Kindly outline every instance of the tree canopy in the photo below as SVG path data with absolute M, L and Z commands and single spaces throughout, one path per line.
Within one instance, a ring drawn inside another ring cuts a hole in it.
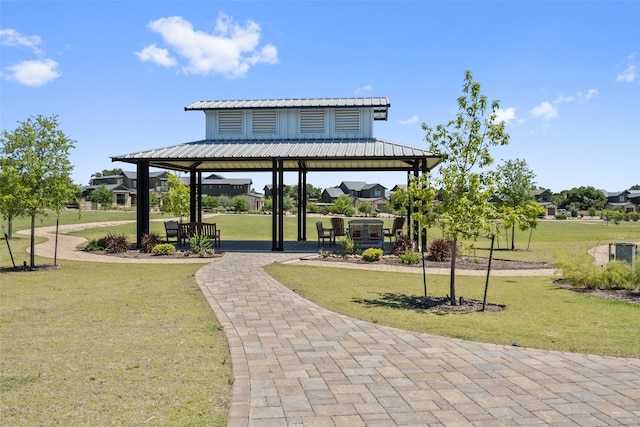
M 91 178 L 90 183 L 94 183 L 93 178 L 98 178 L 106 176 L 118 175 L 122 175 L 124 173 L 122 169 L 120 168 L 115 168 L 111 169 L 105 169 L 100 172 L 96 172 L 91 175 Z
M 515 251 L 515 230 L 516 226 L 523 231 L 527 229 L 536 227 L 538 216 L 544 213 L 544 209 L 535 202 L 535 174 L 528 166 L 525 160 L 517 159 L 508 160 L 501 165 L 497 166 L 494 176 L 496 184 L 495 201 L 502 221 L 505 228 L 511 228 L 511 249 Z
M 183 219 L 182 218 L 189 215 L 190 211 L 190 194 L 188 186 L 181 183 L 179 176 L 176 174 L 167 174 L 167 182 L 168 192 L 163 195 L 162 200 L 163 202 L 161 211 L 168 212 Z
M 573 211 L 595 209 L 603 209 L 607 203 L 607 198 L 603 192 L 591 186 L 582 186 L 580 187 L 575 187 L 564 192 L 564 199 L 559 203 L 559 207 Z
M 110 207 L 113 201 L 113 192 L 104 185 L 100 185 L 99 187 L 94 190 L 91 194 L 91 200 L 96 203 L 102 204 L 104 209 Z
M 494 191 L 492 175 L 485 169 L 493 163 L 490 147 L 508 145 L 509 135 L 504 131 L 505 123 L 496 121 L 499 101 L 488 102 L 487 97 L 481 94 L 481 85 L 474 81 L 471 71 L 466 70 L 462 91 L 463 95 L 457 98 L 458 110 L 456 117 L 445 124 L 440 124 L 433 128 L 423 123 L 422 128 L 426 132 L 425 139 L 430 151 L 444 155 L 436 173 L 425 174 L 411 182 L 409 188 L 409 196 L 417 202 L 419 210 L 414 217 L 427 227 L 437 225 L 442 231 L 444 236 L 452 240 L 454 250 L 451 263 L 450 296 L 452 304 L 456 304 L 455 285 L 455 249 L 460 238 L 469 239 L 476 239 L 490 228 L 490 222 L 495 216 L 495 211 L 489 200 Z
M 65 205 L 74 199 L 77 188 L 70 177 L 73 167 L 69 159 L 69 153 L 75 143 L 60 130 L 56 115 L 49 117 L 38 115 L 30 117 L 19 125 L 13 132 L 3 130 L 1 141 L 3 146 L 0 155 L 0 212 L 7 217 L 24 216 L 31 216 L 31 248 L 30 267 L 34 267 L 35 244 L 34 233 L 36 215 L 46 215 L 48 210 L 60 211 Z

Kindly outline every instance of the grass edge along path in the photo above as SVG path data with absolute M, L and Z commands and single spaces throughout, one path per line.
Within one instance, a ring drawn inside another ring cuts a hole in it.
M 0 412 L 5 425 L 142 425 L 146 422 L 156 425 L 226 426 L 231 394 L 232 375 L 227 341 L 193 277 L 198 265 L 164 265 L 132 264 L 117 266 L 106 264 L 64 261 L 61 269 L 32 272 L 0 273 L 0 332 L 1 340 L 0 375 Z M 51 261 L 39 258 L 37 264 L 45 264 Z
M 517 344 L 524 347 L 589 354 L 640 358 L 640 306 L 586 295 L 555 287 L 550 277 L 493 277 L 489 284 L 488 302 L 506 305 L 506 309 L 498 312 L 479 312 L 463 314 L 415 309 L 407 306 L 406 299 L 423 295 L 422 275 L 413 273 L 396 273 L 307 266 L 277 263 L 266 267 L 267 272 L 284 285 L 315 303 L 332 311 L 363 320 L 402 329 L 474 341 L 508 345 Z M 458 295 L 470 299 L 482 300 L 485 277 L 461 276 L 457 278 Z M 448 292 L 448 275 L 428 275 L 428 296 L 445 296 Z

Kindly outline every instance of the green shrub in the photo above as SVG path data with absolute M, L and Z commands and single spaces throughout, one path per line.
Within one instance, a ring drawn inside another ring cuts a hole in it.
M 111 235 L 111 234 L 106 237 L 106 245 L 105 249 L 107 253 L 118 253 L 127 252 L 130 248 L 130 244 L 126 235 Z
M 162 243 L 155 245 L 152 249 L 151 253 L 154 255 L 170 255 L 176 252 L 176 249 L 172 244 L 168 243 Z
M 90 241 L 88 243 L 85 247 L 85 251 L 90 251 L 88 252 L 97 251 L 102 251 L 106 249 L 107 243 L 107 239 L 108 238 L 105 237 L 98 239 L 93 239 Z
M 562 272 L 562 278 L 570 282 L 573 287 L 582 287 L 588 289 L 604 289 L 636 287 L 640 282 L 639 276 L 640 269 L 637 265 L 634 273 L 629 265 L 621 261 L 611 261 L 603 268 L 595 264 L 594 259 L 589 255 L 585 253 L 571 257 L 573 258 L 559 256 L 557 264 Z
M 190 245 L 192 251 L 202 256 L 212 247 L 211 242 L 208 236 L 195 232 L 189 241 Z
M 555 219 L 560 220 L 566 220 L 568 218 L 567 214 L 561 213 L 555 215 Z
M 584 287 L 590 289 L 599 287 L 602 283 L 601 268 L 595 265 L 594 260 L 590 255 L 583 253 L 584 254 L 575 255 L 571 258 L 565 255 L 559 255 L 557 265 L 562 272 L 562 278 L 568 281 L 573 287 Z
M 404 264 L 406 264 L 410 265 L 419 263 L 422 259 L 422 257 L 420 253 L 409 250 L 406 250 L 400 254 L 399 257 L 400 261 Z
M 367 248 L 362 254 L 362 259 L 365 261 L 371 262 L 380 260 L 383 254 L 383 250 L 379 248 Z
M 622 261 L 615 260 L 609 262 L 604 269 L 602 273 L 603 279 L 602 278 L 601 288 L 607 289 L 623 287 L 626 287 L 630 285 L 632 281 L 632 277 L 633 273 L 630 265 Z
M 345 255 L 352 255 L 360 253 L 361 248 L 360 243 L 353 240 L 347 236 L 339 240 L 338 243 L 342 250 Z
M 141 239 L 141 244 L 140 251 L 144 253 L 150 253 L 155 246 L 161 243 L 161 238 L 159 234 L 151 232 L 143 235 Z

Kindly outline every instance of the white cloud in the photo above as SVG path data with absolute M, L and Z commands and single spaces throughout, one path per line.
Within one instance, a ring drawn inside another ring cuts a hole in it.
M 558 96 L 553 102 L 553 104 L 566 103 L 574 101 L 576 99 L 572 96 L 570 96 L 558 95 Z
M 599 94 L 599 91 L 596 89 L 589 89 L 586 93 L 578 92 L 577 96 L 581 99 L 585 101 L 585 102 L 588 101 L 594 96 Z
M 244 76 L 248 71 L 250 67 L 260 63 L 275 64 L 278 60 L 276 47 L 268 44 L 259 49 L 261 30 L 259 25 L 250 19 L 244 27 L 233 22 L 232 18 L 224 14 L 219 14 L 214 31 L 210 33 L 194 30 L 191 23 L 178 16 L 161 18 L 148 24 L 148 28 L 161 35 L 164 41 L 175 54 L 187 62 L 181 69 L 188 74 L 219 74 L 229 76 L 234 78 Z M 142 61 L 161 61 L 160 65 L 168 64 L 172 58 L 167 50 L 166 55 L 161 49 L 151 45 L 136 53 Z
M 510 107 L 506 109 L 498 109 L 495 113 L 496 117 L 494 121 L 498 123 L 503 122 L 508 125 L 510 122 L 516 119 L 516 109 L 512 107 Z
M 532 117 L 536 118 L 540 118 L 544 120 L 550 120 L 554 119 L 558 117 L 558 113 L 556 108 L 552 104 L 547 101 L 541 102 L 541 104 L 534 108 L 529 112 Z
M 57 71 L 58 65 L 56 62 L 51 59 L 45 59 L 41 60 L 32 60 L 24 61 L 16 65 L 11 66 L 6 68 L 12 73 L 7 78 L 16 80 L 25 85 L 34 87 L 38 87 L 57 79 L 62 74 Z
M 638 76 L 637 65 L 635 59 L 636 53 L 634 52 L 626 57 L 625 61 L 623 62 L 624 70 L 616 76 L 616 82 L 629 83 L 635 81 Z
M 361 92 L 371 92 L 373 88 L 372 84 L 368 84 L 356 89 L 355 93 L 357 94 Z
M 43 42 L 40 37 L 36 35 L 30 36 L 25 36 L 16 31 L 12 29 L 0 29 L 0 44 L 7 46 L 24 46 L 30 48 L 35 54 L 39 55 L 41 52 L 38 46 Z
M 177 65 L 177 60 L 170 56 L 168 49 L 159 48 L 154 44 L 153 44 L 144 48 L 140 51 L 135 53 L 141 61 L 154 63 L 161 66 L 169 68 Z
M 626 83 L 630 83 L 634 81 L 636 79 L 637 75 L 637 69 L 635 64 L 631 64 L 633 65 L 630 65 L 624 70 L 619 74 L 616 77 L 616 81 L 619 82 Z
M 414 115 L 409 118 L 410 119 L 402 120 L 398 121 L 399 124 L 404 125 L 413 124 L 418 122 L 419 121 L 419 117 L 415 115 Z

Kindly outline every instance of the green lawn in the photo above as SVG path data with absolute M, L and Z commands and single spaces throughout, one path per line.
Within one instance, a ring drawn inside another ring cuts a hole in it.
M 60 270 L 0 273 L 0 395 L 0 410 L 7 425 L 93 424 L 142 425 L 147 422 L 159 425 L 225 425 L 231 393 L 231 369 L 226 341 L 192 277 L 199 265 L 114 265 L 65 261 Z M 578 352 L 640 357 L 640 307 L 587 296 L 555 288 L 549 278 L 491 278 L 488 301 L 506 305 L 508 309 L 495 313 L 449 314 L 424 312 L 406 307 L 405 298 L 422 294 L 422 277 L 418 274 L 384 273 L 274 264 L 267 269 L 271 274 L 306 297 L 336 311 L 373 322 L 464 339 Z M 640 223 L 609 224 L 583 221 L 542 221 L 534 232 L 529 251 L 525 251 L 529 232 L 515 234 L 518 251 L 498 251 L 496 257 L 554 262 L 556 253 L 582 251 L 597 245 L 620 241 L 640 241 Z M 221 227 L 223 239 L 271 239 L 271 217 L 264 215 L 222 215 L 207 219 Z M 136 219 L 135 212 L 69 211 L 60 215 L 60 224 Z M 480 299 L 484 282 L 482 278 L 458 277 L 458 296 Z M 88 239 L 121 232 L 135 238 L 135 224 L 77 232 Z M 429 295 L 447 294 L 447 276 L 428 276 Z M 18 265 L 27 258 L 28 237 L 24 236 L 10 242 Z M 296 217 L 285 217 L 285 240 L 296 240 Z M 0 242 L 0 267 L 11 266 L 5 241 Z M 163 235 L 162 215 L 152 215 L 152 230 Z M 315 217 L 308 217 L 307 239 L 316 240 Z M 13 230 L 29 228 L 29 219 L 16 219 Z M 37 226 L 54 225 L 56 217 L 52 215 L 37 221 Z M 475 243 L 479 255 L 486 254 L 487 240 Z M 51 264 L 52 260 L 36 257 L 37 265 Z M 430 239 L 439 236 L 437 230 L 429 230 Z M 330 218 L 321 218 L 328 227 Z
M 51 425 L 152 425 L 226 426 L 231 394 L 232 374 L 227 343 L 215 317 L 202 296 L 193 276 L 200 265 L 155 265 L 133 264 L 115 267 L 109 264 L 63 261 L 61 269 L 32 272 L 0 272 L 0 411 L 4 425 L 20 426 Z M 11 242 L 15 257 L 23 260 L 29 238 L 23 236 Z M 3 268 L 11 265 L 4 239 L 0 251 L 0 261 Z M 52 260 L 36 257 L 36 265 L 51 264 Z

